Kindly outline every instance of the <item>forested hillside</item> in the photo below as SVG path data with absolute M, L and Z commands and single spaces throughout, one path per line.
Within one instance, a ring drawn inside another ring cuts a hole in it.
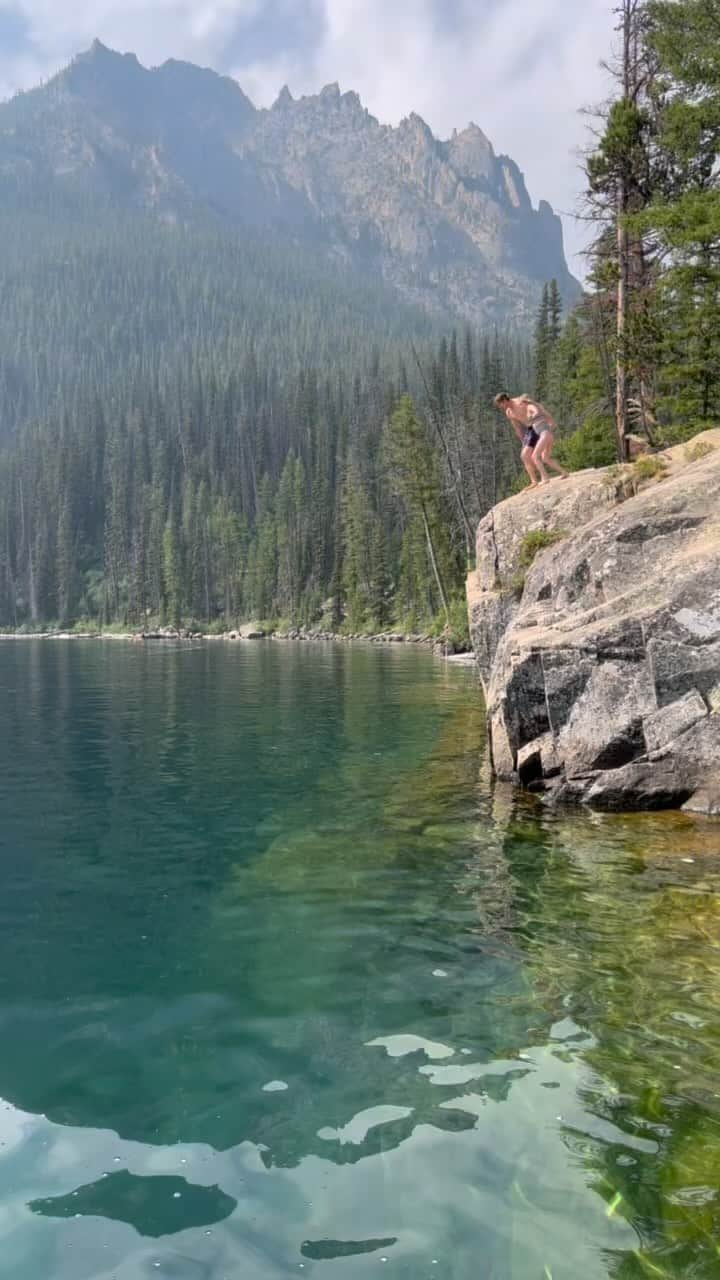
M 138 626 L 153 620 L 228 625 L 245 616 L 309 622 L 330 611 L 334 624 L 369 630 L 396 619 L 427 628 L 444 605 L 460 597 L 467 540 L 434 450 L 424 500 L 438 548 L 435 571 L 428 557 L 428 528 L 390 474 L 384 427 L 401 393 L 411 388 L 451 420 L 453 458 L 472 520 L 511 482 L 518 464 L 500 422 L 496 453 L 480 459 L 481 422 L 489 428 L 491 393 L 505 375 L 526 384 L 531 364 L 523 339 L 442 338 L 443 328 L 421 308 L 403 303 L 393 291 L 305 245 L 301 251 L 278 232 L 246 229 L 241 237 L 209 219 L 189 227 L 167 227 L 143 214 L 118 211 L 92 193 L 77 191 L 59 208 L 44 190 L 28 207 L 22 192 L 6 202 L 2 215 L 0 321 L 0 625 L 14 627 L 96 622 Z
M 283 94 L 271 113 L 257 113 L 232 83 L 176 64 L 159 77 L 102 51 L 45 87 L 0 108 L 0 625 L 7 627 L 192 621 L 218 627 L 249 617 L 366 629 L 463 625 L 462 589 L 477 520 L 518 482 L 517 441 L 491 403 L 497 390 L 532 391 L 551 408 L 562 427 L 559 453 L 571 468 L 625 461 L 631 430 L 656 448 L 716 422 L 720 379 L 720 38 L 720 0 L 621 0 L 622 41 L 615 96 L 604 112 L 587 167 L 587 211 L 596 224 L 587 294 L 574 306 L 549 265 L 547 285 L 533 295 L 532 325 L 494 319 L 477 291 L 470 310 L 486 319 L 467 325 L 450 304 L 458 281 L 478 289 L 462 245 L 414 201 L 439 203 L 450 165 L 476 211 L 509 200 L 493 230 L 531 225 L 512 169 L 475 130 L 441 144 L 419 126 L 383 132 L 351 96 L 331 91 L 298 103 Z M 406 220 L 393 257 L 394 205 L 375 208 L 386 236 L 378 259 L 343 193 L 354 148 L 367 146 L 408 158 Z M 224 187 L 201 200 L 189 180 L 208 173 L 203 149 L 223 129 L 223 148 L 236 146 L 248 119 L 253 119 L 253 144 Z M 199 100 L 183 96 L 183 130 L 201 120 L 201 141 L 189 154 L 185 135 L 163 133 L 167 94 L 176 103 L 179 85 L 198 85 Z M 319 213 L 331 190 L 316 164 L 308 187 L 308 149 L 319 138 L 330 148 L 337 217 Z M 228 212 L 260 189 L 286 221 Z M 408 226 L 431 255 L 416 259 L 418 296 L 408 286 Z M 122 98 L 128 70 L 150 95 L 140 110 Z M 259 138 L 276 168 L 258 170 Z M 295 216 L 300 188 L 309 222 Z M 526 212 L 512 214 L 511 189 Z M 436 284 L 439 306 L 424 305 Z
M 245 616 L 310 622 L 329 612 L 334 624 L 373 629 L 395 620 L 426 627 L 443 606 L 460 597 L 470 525 L 510 485 L 518 467 L 509 433 L 490 407 L 492 392 L 505 380 L 525 386 L 531 373 L 528 344 L 519 338 L 435 337 L 424 312 L 400 307 L 376 290 L 286 249 L 214 235 L 167 234 L 139 221 L 101 228 L 54 241 L 40 221 L 17 238 L 18 252 L 0 303 L 3 350 L 1 397 L 5 443 L 0 459 L 0 623 L 15 626 L 87 620 L 137 625 L 152 620 L 231 623 Z M 412 389 L 441 425 L 447 453 L 418 417 L 388 426 L 400 396 Z M 425 453 L 421 493 L 399 461 L 406 446 L 416 462 Z M 459 482 L 467 517 L 463 527 L 450 475 Z
M 120 215 L 92 201 L 69 214 L 35 207 L 31 215 L 4 209 L 0 217 L 0 434 L 7 436 L 28 421 L 55 408 L 72 409 L 77 397 L 107 396 L 144 380 L 167 390 L 178 377 L 208 363 L 240 373 L 255 352 L 283 383 L 303 369 L 344 370 L 376 349 L 392 362 L 411 340 L 423 341 L 444 331 L 419 308 L 403 304 L 387 287 L 332 264 L 306 246 L 302 252 L 276 234 L 245 231 L 242 237 L 208 224 L 200 228 L 164 228 L 143 215 Z

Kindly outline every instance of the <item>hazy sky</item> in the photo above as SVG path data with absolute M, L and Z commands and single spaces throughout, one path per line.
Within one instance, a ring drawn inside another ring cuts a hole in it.
M 234 76 L 257 105 L 269 105 L 286 81 L 294 94 L 316 92 L 327 82 L 338 80 L 343 90 L 356 89 L 373 114 L 392 124 L 415 109 L 442 138 L 473 120 L 483 128 L 498 151 L 509 153 L 524 171 L 533 200 L 546 197 L 564 217 L 570 264 L 578 274 L 583 264 L 573 256 L 585 237 L 572 218 L 581 185 L 577 154 L 586 133 L 578 108 L 601 100 L 605 90 L 599 61 L 608 55 L 613 41 L 612 0 L 463 0 L 0 0 L 0 98 L 49 76 L 98 37 L 114 49 L 135 52 L 145 65 L 155 65 L 169 57 L 188 59 Z

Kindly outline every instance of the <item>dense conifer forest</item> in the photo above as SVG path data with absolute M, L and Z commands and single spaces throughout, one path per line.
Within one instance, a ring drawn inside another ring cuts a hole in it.
M 587 166 L 587 214 L 595 228 L 587 294 L 568 315 L 553 280 L 544 289 L 534 333 L 472 330 L 404 303 L 379 281 L 267 231 L 238 231 L 210 218 L 174 224 L 126 209 L 83 189 L 49 184 L 35 171 L 0 179 L 0 626 L 14 628 L 185 622 L 219 628 L 250 618 L 366 630 L 464 628 L 463 586 L 478 518 L 521 482 L 516 438 L 491 404 L 497 390 L 531 391 L 551 408 L 563 428 L 559 454 L 570 468 L 622 461 L 633 430 L 655 448 L 716 422 L 720 375 L 720 0 L 622 1 L 619 8 L 625 56 L 618 61 L 616 93 L 604 110 Z
M 2 408 L 5 438 L 0 481 L 3 539 L 0 618 L 8 626 L 84 620 L 140 625 L 147 620 L 233 623 L 243 617 L 311 622 L 331 609 L 334 624 L 372 630 L 402 619 L 408 627 L 429 625 L 442 603 L 418 504 L 390 459 L 388 422 L 395 421 L 395 453 L 401 449 L 401 431 L 428 453 L 423 496 L 439 546 L 443 588 L 452 600 L 462 587 L 467 539 L 427 416 L 404 428 L 391 417 L 401 395 L 411 389 L 443 424 L 471 523 L 511 484 L 517 469 L 509 433 L 487 407 L 498 384 L 529 382 L 527 343 L 465 333 L 435 340 L 414 315 L 418 343 L 412 347 L 396 332 L 407 317 L 380 310 L 376 296 L 347 295 L 336 281 L 306 280 L 294 264 L 245 248 L 233 282 L 230 246 L 190 241 L 168 253 L 151 232 L 143 241 L 136 231 L 123 258 L 116 236 L 112 255 L 90 245 L 64 249 L 53 289 L 49 272 L 30 289 L 38 304 L 22 323 L 6 292 Z M 201 250 L 219 257 L 213 273 Z M 31 273 L 18 267 L 18 292 Z M 125 295 L 115 315 L 117 289 Z
M 309 622 L 328 612 L 355 629 L 380 627 L 395 619 L 425 626 L 461 588 L 467 538 L 456 517 L 456 503 L 424 417 L 416 423 L 429 456 L 423 496 L 439 546 L 436 570 L 430 566 L 422 514 L 389 460 L 388 424 L 401 395 L 412 390 L 444 425 L 455 481 L 459 477 L 471 521 L 512 482 L 516 467 L 507 432 L 486 407 L 500 381 L 528 382 L 531 356 L 526 341 L 496 335 L 440 334 L 422 312 L 402 307 L 391 294 L 264 238 L 238 240 L 220 232 L 170 231 L 139 219 L 123 222 L 108 214 L 99 224 L 68 226 L 61 235 L 43 218 L 13 229 L 13 251 L 0 306 L 0 409 L 4 442 L 0 473 L 3 539 L 0 584 L 0 620 L 6 627 L 90 621 L 136 625 L 152 620 L 232 623 L 243 616 Z

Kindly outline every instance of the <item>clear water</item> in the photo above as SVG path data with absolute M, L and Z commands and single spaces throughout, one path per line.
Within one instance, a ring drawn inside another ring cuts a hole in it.
M 598 1280 L 664 1276 L 718 1280 L 720 1268 L 720 826 L 673 816 L 625 819 L 548 814 L 488 782 L 482 710 L 472 676 L 415 651 L 264 645 L 141 648 L 111 641 L 6 643 L 0 647 L 0 1273 L 9 1280 L 270 1280 L 291 1275 L 456 1280 Z

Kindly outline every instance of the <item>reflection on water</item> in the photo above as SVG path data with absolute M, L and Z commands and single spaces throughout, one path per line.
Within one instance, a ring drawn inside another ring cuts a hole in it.
M 111 1174 L 105 1173 L 100 1180 L 72 1191 L 69 1195 L 51 1197 L 30 1202 L 30 1210 L 47 1217 L 78 1218 L 85 1216 L 97 1217 L 130 1223 L 141 1236 L 158 1238 L 184 1231 L 193 1226 L 204 1226 L 227 1219 L 238 1203 L 215 1187 L 192 1186 L 184 1178 L 155 1176 L 138 1177 L 126 1171 Z
M 549 814 L 487 781 L 481 710 L 471 675 L 437 666 L 425 653 L 266 645 L 183 649 L 57 643 L 0 648 L 0 694 L 5 732 L 0 748 L 0 1046 L 0 1275 L 13 1280 L 140 1280 L 145 1277 L 263 1280 L 301 1273 L 342 1279 L 382 1268 L 384 1276 L 460 1280 L 627 1280 L 647 1276 L 716 1280 L 720 1272 L 720 827 L 676 816 L 620 818 Z

